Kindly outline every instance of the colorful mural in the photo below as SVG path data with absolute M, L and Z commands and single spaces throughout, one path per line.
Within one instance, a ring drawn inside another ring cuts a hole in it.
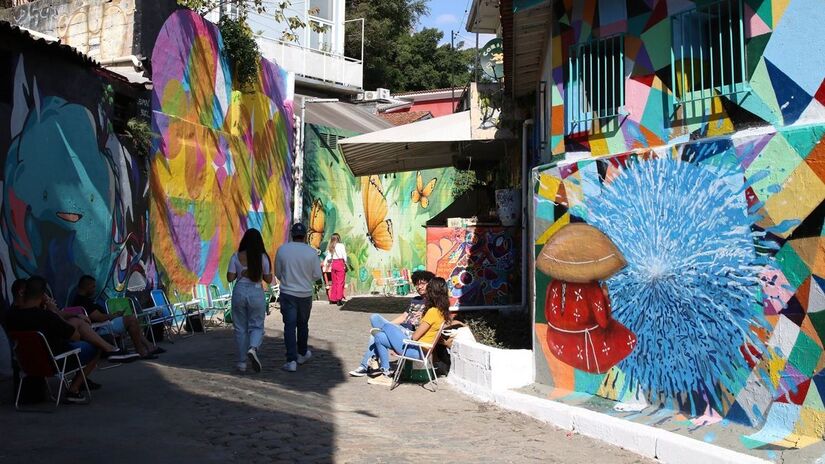
M 188 292 L 195 283 L 215 283 L 225 287 L 224 277 L 228 262 L 245 230 L 253 226 L 261 230 L 270 256 L 285 239 L 291 216 L 292 175 L 291 158 L 293 144 L 291 88 L 289 76 L 275 64 L 261 60 L 258 80 L 251 91 L 242 93 L 233 89 L 232 73 L 223 51 L 223 42 L 216 27 L 191 11 L 180 10 L 167 19 L 157 38 L 152 56 L 153 88 L 153 126 L 158 135 L 151 173 L 152 231 L 161 277 L 176 289 Z
M 731 97 L 713 93 L 704 113 L 685 118 L 685 108 L 671 108 L 671 44 L 673 17 L 710 2 L 679 1 L 613 2 L 601 1 L 565 1 L 556 4 L 552 59 L 544 71 L 551 90 L 550 148 L 542 160 L 555 162 L 536 168 L 534 193 L 536 277 L 535 336 L 537 380 L 560 389 L 593 394 L 619 401 L 617 408 L 639 399 L 655 408 L 676 408 L 693 417 L 710 417 L 745 424 L 755 429 L 740 437 L 741 444 L 750 449 L 785 449 L 820 443 L 825 433 L 825 356 L 822 351 L 825 340 L 825 274 L 822 236 L 825 214 L 825 38 L 812 32 L 825 20 L 825 11 L 812 0 L 741 0 L 748 90 Z M 602 130 L 565 134 L 565 76 L 570 45 L 624 33 L 626 102 L 620 115 L 605 122 Z M 577 297 L 567 285 L 565 326 L 559 326 L 554 311 L 563 311 L 563 279 L 539 265 L 543 250 L 568 228 L 584 222 L 613 243 L 627 266 L 596 280 L 604 290 L 581 294 L 591 309 L 607 303 L 611 319 L 574 325 Z M 610 369 L 588 366 L 587 349 L 597 359 L 620 348 L 624 352 Z M 592 331 L 603 330 L 614 322 L 625 328 L 624 337 L 612 337 L 600 348 Z M 562 339 L 582 347 L 582 358 L 554 352 Z M 570 336 L 569 331 L 587 330 L 590 336 Z
M 503 305 L 518 303 L 520 298 L 519 285 L 519 254 L 520 237 L 516 228 L 475 226 L 462 228 L 427 227 L 427 269 L 446 279 L 450 290 L 451 306 L 480 306 Z
M 718 89 L 708 93 L 704 114 L 691 118 L 685 118 L 686 108 L 670 108 L 672 92 L 671 45 L 673 32 L 673 16 L 713 2 L 653 0 L 644 1 L 574 0 L 555 3 L 557 23 L 552 30 L 550 62 L 546 63 L 542 80 L 548 83 L 550 102 L 549 148 L 542 158 L 544 163 L 565 152 L 580 151 L 600 155 L 671 143 L 683 143 L 700 136 L 716 136 L 733 133 L 743 127 L 762 124 L 785 125 L 822 120 L 825 115 L 825 52 L 825 38 L 806 32 L 818 30 L 823 18 L 819 0 L 741 0 L 743 17 L 744 55 L 748 90 L 734 97 L 723 97 Z M 568 74 L 569 47 L 592 39 L 609 37 L 623 33 L 625 73 L 624 87 L 625 103 L 618 118 L 602 119 L 591 132 L 565 138 L 565 78 Z M 738 8 L 739 0 L 725 0 L 722 4 L 732 3 L 734 9 Z M 697 69 L 701 66 L 697 55 L 693 62 Z M 710 68 L 709 59 L 705 57 L 702 66 Z
M 58 304 L 67 303 L 80 276 L 87 273 L 97 278 L 101 292 L 120 292 L 133 285 L 141 286 L 155 274 L 148 232 L 145 159 L 133 154 L 115 132 L 112 122 L 114 91 L 112 77 L 89 66 L 76 62 L 55 51 L 53 56 L 36 53 L 27 54 L 3 49 L 0 53 L 4 69 L 10 70 L 0 84 L 9 98 L 0 108 L 0 122 L 6 128 L 0 132 L 0 150 L 3 168 L 2 201 L 2 240 L 1 248 L 3 289 L 6 299 L 12 280 L 36 274 L 46 277 Z M 16 36 L 11 42 L 23 43 L 24 39 Z
M 453 169 L 449 168 L 357 178 L 352 176 L 338 149 L 330 144 L 330 140 L 357 135 L 351 131 L 308 124 L 306 134 L 306 155 L 304 177 L 304 216 L 307 220 L 311 244 L 324 250 L 330 234 L 338 232 L 346 246 L 352 270 L 347 275 L 347 295 L 366 293 L 375 289 L 374 279 L 405 268 L 411 270 L 426 265 L 426 242 L 425 223 L 452 202 L 451 192 Z

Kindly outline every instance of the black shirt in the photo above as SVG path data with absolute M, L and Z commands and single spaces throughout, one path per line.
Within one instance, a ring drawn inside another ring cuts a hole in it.
M 68 343 L 75 331 L 74 327 L 65 322 L 60 316 L 49 310 L 37 308 L 30 308 L 24 309 L 14 308 L 7 313 L 6 320 L 6 328 L 8 332 L 19 331 L 39 331 L 45 336 L 52 350 L 55 355 L 69 350 Z
M 83 307 L 86 311 L 89 316 L 95 311 L 99 311 L 103 314 L 107 314 L 104 308 L 98 304 L 90 297 L 77 294 L 73 301 L 72 306 L 79 306 Z

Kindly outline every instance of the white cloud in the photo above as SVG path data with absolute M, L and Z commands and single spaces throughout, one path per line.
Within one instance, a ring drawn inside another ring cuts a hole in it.
M 450 14 L 442 14 L 437 16 L 435 20 L 435 24 L 440 25 L 444 25 L 453 24 L 457 23 L 458 19 L 456 15 Z
M 475 49 L 475 33 L 464 32 L 462 35 L 462 40 L 464 40 L 464 49 Z M 489 41 L 497 37 L 495 34 L 480 33 L 478 39 L 480 49 Z

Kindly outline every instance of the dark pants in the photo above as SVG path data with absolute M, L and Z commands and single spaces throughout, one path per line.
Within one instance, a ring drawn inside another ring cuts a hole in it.
M 286 350 L 286 355 L 287 361 L 297 361 L 297 354 L 306 355 L 308 344 L 308 323 L 310 316 L 312 304 L 312 297 L 298 297 L 282 293 L 280 295 L 280 304 L 284 325 L 284 339 Z

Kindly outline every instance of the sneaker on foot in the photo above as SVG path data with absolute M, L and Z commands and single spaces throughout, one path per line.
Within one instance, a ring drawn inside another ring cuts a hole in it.
M 368 368 L 367 368 L 363 366 L 359 366 L 358 368 L 349 372 L 349 375 L 355 377 L 361 377 L 366 376 L 368 372 Z
M 252 366 L 253 370 L 256 372 L 260 372 L 262 368 L 260 361 L 257 354 L 257 349 L 251 346 L 247 352 L 247 357 Z
M 103 356 L 109 361 L 112 362 L 124 363 L 134 361 L 142 357 L 137 353 L 126 353 L 120 349 L 116 354 L 108 354 Z
M 244 363 L 237 363 L 235 369 L 236 372 L 242 374 L 246 373 L 247 369 L 247 365 Z
M 297 362 L 295 361 L 289 361 L 282 366 L 282 370 L 289 372 L 296 372 L 297 370 Z
M 79 392 L 75 393 L 67 390 L 65 393 L 65 401 L 68 403 L 78 404 L 85 403 L 87 400 L 85 395 L 83 392 Z
M 379 362 L 373 357 L 371 357 L 368 362 L 367 368 L 370 370 L 379 370 L 380 366 L 379 367 Z
M 369 378 L 367 382 L 368 384 L 375 385 L 392 386 L 392 380 L 387 374 L 383 374 L 376 377 Z
M 305 355 L 298 354 L 297 357 L 297 363 L 301 365 L 305 363 L 310 360 L 312 356 L 312 353 L 308 348 L 305 354 Z

